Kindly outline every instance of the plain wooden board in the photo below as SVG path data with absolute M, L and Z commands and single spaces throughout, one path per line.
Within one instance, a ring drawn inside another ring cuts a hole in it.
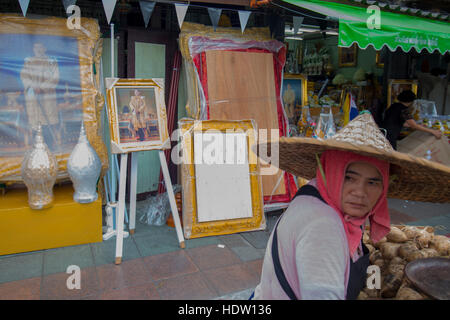
M 208 91 L 210 119 L 215 120 L 235 120 L 252 119 L 256 121 L 258 129 L 278 129 L 277 96 L 275 85 L 273 57 L 272 53 L 220 51 L 207 51 L 206 56 Z M 270 196 L 282 172 L 280 169 L 276 175 L 262 175 L 263 196 Z M 286 190 L 283 176 L 280 183 L 273 195 L 285 194 Z M 270 132 L 267 137 L 270 138 Z

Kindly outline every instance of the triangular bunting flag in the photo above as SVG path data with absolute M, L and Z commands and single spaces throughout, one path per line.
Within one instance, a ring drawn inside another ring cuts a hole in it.
M 293 23 L 294 31 L 294 35 L 296 35 L 298 31 L 301 26 L 304 19 L 303 17 L 293 16 Z
M 177 16 L 180 30 L 184 21 L 187 10 L 188 10 L 189 4 L 182 4 L 176 3 L 175 6 Z
M 139 1 L 140 6 L 144 20 L 145 24 L 146 29 L 149 21 L 153 11 L 156 2 L 143 1 Z
M 25 17 L 28 9 L 29 3 L 30 0 L 19 0 L 19 3 L 24 17 Z
M 114 11 L 117 0 L 102 0 L 105 13 L 107 18 L 108 24 L 110 24 L 110 21 Z
M 246 27 L 249 17 L 251 13 L 251 11 L 247 11 L 239 10 L 238 12 L 240 21 L 241 29 L 241 30 L 243 34 Z
M 65 10 L 66 13 L 68 8 L 68 7 L 72 5 L 75 5 L 77 0 L 62 0 Z
M 208 12 L 213 25 L 214 30 L 215 32 L 218 25 L 218 21 L 219 22 L 222 10 L 223 9 L 212 8 L 208 8 Z

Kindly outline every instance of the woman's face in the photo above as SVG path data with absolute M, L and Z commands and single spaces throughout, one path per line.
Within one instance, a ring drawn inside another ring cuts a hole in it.
M 341 207 L 343 212 L 348 215 L 354 217 L 363 217 L 374 207 L 383 191 L 383 186 L 382 177 L 376 167 L 371 164 L 364 162 L 355 162 L 348 165 L 345 174 L 342 191 L 341 200 Z

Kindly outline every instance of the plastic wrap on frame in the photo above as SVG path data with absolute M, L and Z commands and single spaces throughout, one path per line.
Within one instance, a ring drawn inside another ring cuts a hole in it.
M 269 28 L 247 28 L 243 34 L 240 29 L 218 28 L 215 32 L 212 27 L 192 23 L 184 22 L 179 39 L 180 50 L 183 57 L 184 69 L 186 73 L 188 98 L 186 109 L 188 117 L 200 120 L 212 119 L 210 112 L 211 101 L 207 86 L 208 82 L 208 74 L 206 68 L 206 53 L 214 51 L 227 51 L 257 53 L 271 53 L 273 58 L 275 89 L 277 127 L 265 128 L 260 125 L 261 129 L 279 129 L 280 136 L 287 136 L 289 128 L 287 118 L 283 106 L 282 94 L 283 69 L 286 58 L 286 48 L 283 43 L 271 38 Z M 282 182 L 286 192 L 276 194 L 277 188 L 273 189 L 272 194 L 264 196 L 265 204 L 283 203 L 288 204 L 297 190 L 293 176 L 287 173 L 283 173 L 284 178 Z M 253 97 L 251 102 L 256 103 L 257 99 L 266 99 L 270 97 Z M 242 100 L 242 105 L 247 105 L 248 97 Z
M 266 229 L 266 220 L 263 207 L 263 199 L 262 184 L 260 170 L 259 159 L 252 149 L 253 143 L 256 143 L 257 135 L 257 128 L 256 124 L 253 120 L 231 121 L 203 120 L 197 120 L 184 118 L 178 121 L 180 132 L 179 139 L 181 154 L 181 173 L 183 225 L 184 237 L 188 239 L 207 236 L 229 234 L 239 232 L 261 230 Z M 195 185 L 194 146 L 193 139 L 194 135 L 194 131 L 204 131 L 209 129 L 218 131 L 227 132 L 227 130 L 241 130 L 248 133 L 249 148 L 248 149 L 249 171 L 251 183 L 252 204 L 253 218 L 245 218 L 204 222 L 197 222 L 197 197 Z
M 104 103 L 104 99 L 99 90 L 100 76 L 98 71 L 102 49 L 99 25 L 95 19 L 81 18 L 79 29 L 68 29 L 65 18 L 41 17 L 25 18 L 19 15 L 0 14 L 0 42 L 9 44 L 0 48 L 0 122 L 0 181 L 13 182 L 21 182 L 20 167 L 24 154 L 31 146 L 31 133 L 33 128 L 41 124 L 45 142 L 58 161 L 58 180 L 68 179 L 67 161 L 73 148 L 77 143 L 82 120 L 84 122 L 88 139 L 102 161 L 102 174 L 106 171 L 108 164 L 107 151 L 102 139 L 100 113 Z
M 279 76 L 282 77 L 282 69 L 285 63 L 285 47 L 283 43 L 273 39 L 270 36 L 270 32 L 268 28 L 247 28 L 243 34 L 240 29 L 218 28 L 214 32 L 212 27 L 202 25 L 188 22 L 184 22 L 180 33 L 179 42 L 180 50 L 182 54 L 185 68 L 188 90 L 188 98 L 187 113 L 191 118 L 204 120 L 208 119 L 207 104 L 205 93 L 200 78 L 199 71 L 194 62 L 195 57 L 204 52 L 209 51 L 225 50 L 232 51 L 263 51 L 273 53 L 275 59 L 281 68 Z M 278 96 L 281 104 L 281 86 Z

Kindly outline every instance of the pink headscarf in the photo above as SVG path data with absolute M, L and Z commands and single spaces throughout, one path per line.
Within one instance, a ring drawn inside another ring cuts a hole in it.
M 373 242 L 377 242 L 387 234 L 390 230 L 390 220 L 387 202 L 387 196 L 389 180 L 389 163 L 384 161 L 350 152 L 346 151 L 328 150 L 323 153 L 320 159 L 325 176 L 326 182 L 326 187 L 319 167 L 317 168 L 316 175 L 318 190 L 325 201 L 338 212 L 343 224 L 346 233 L 351 257 L 359 245 L 362 235 L 361 226 L 368 217 L 370 224 L 370 236 Z M 368 214 L 363 217 L 357 218 L 346 215 L 341 208 L 341 197 L 343 184 L 345 176 L 345 172 L 349 164 L 354 162 L 365 162 L 374 165 L 381 174 L 383 182 L 383 190 L 382 194 L 373 208 Z

